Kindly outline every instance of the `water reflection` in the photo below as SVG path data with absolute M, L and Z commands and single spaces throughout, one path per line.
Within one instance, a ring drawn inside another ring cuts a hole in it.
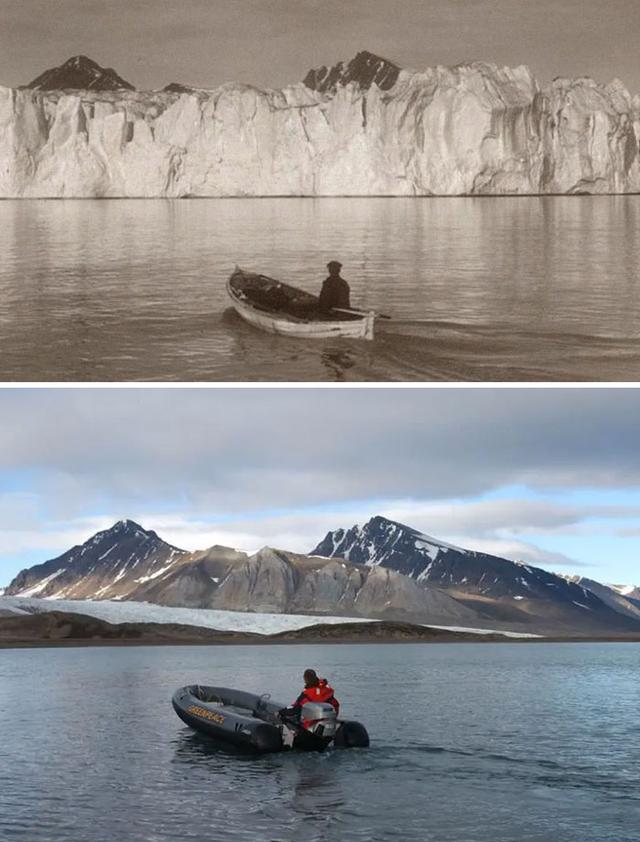
M 322 352 L 321 360 L 327 371 L 327 380 L 338 381 L 343 381 L 347 379 L 347 371 L 354 366 L 355 362 L 347 350 L 341 350 L 337 349 L 328 349 Z
M 218 741 L 206 735 L 196 733 L 189 729 L 183 729 L 173 741 L 176 762 L 183 762 L 187 763 L 209 761 L 215 760 L 216 763 L 223 762 L 228 758 L 249 761 L 252 765 L 255 761 L 264 757 L 253 752 L 245 750 L 238 746 Z
M 4 651 L 0 660 L 0 731 L 2 738 L 0 773 L 0 838 L 50 842 L 55 827 L 57 838 L 78 842 L 203 840 L 303 842 L 461 842 L 551 842 L 596 842 L 630 839 L 640 817 L 639 733 L 635 724 L 640 650 L 629 644 L 538 644 L 453 644 L 445 646 L 315 646 L 315 659 L 329 664 L 345 710 L 367 724 L 372 736 L 371 748 L 308 754 L 291 752 L 262 756 L 239 754 L 191 731 L 177 718 L 170 702 L 173 690 L 211 672 L 222 683 L 258 691 L 268 686 L 276 698 L 290 698 L 293 680 L 308 663 L 306 647 L 149 647 Z
M 639 379 L 640 373 L 638 267 L 640 263 L 640 196 L 423 199 L 321 199 L 82 201 L 0 202 L 0 375 L 1 379 L 346 380 L 489 379 Z M 339 256 L 356 305 L 390 313 L 397 321 L 379 322 L 374 343 L 293 340 L 260 333 L 229 311 L 224 282 L 236 264 L 261 271 L 317 292 L 329 256 Z
M 319 818 L 327 815 L 333 818 L 336 812 L 347 805 L 347 799 L 341 789 L 336 786 L 336 780 L 335 771 L 331 764 L 314 757 L 307 762 L 296 764 L 294 776 L 295 780 L 291 805 L 293 810 L 304 817 L 314 817 Z

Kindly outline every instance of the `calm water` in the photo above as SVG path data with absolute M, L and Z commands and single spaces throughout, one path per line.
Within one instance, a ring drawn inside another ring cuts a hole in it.
M 309 199 L 33 201 L 0 202 L 0 379 L 19 380 L 625 380 L 640 380 L 640 196 L 453 199 Z M 270 337 L 243 323 L 229 308 L 223 284 L 236 263 L 317 291 L 330 257 L 342 260 L 355 304 L 391 314 L 397 321 L 381 323 L 374 343 L 342 340 L 323 342 Z
M 638 726 L 640 647 L 632 644 L 451 645 L 90 649 L 0 650 L 0 838 L 34 841 L 109 842 L 116 840 L 261 840 L 447 842 L 629 842 L 640 838 L 640 730 Z M 371 748 L 314 755 L 284 754 L 253 758 L 222 751 L 184 726 L 169 706 L 173 689 L 193 681 L 239 686 L 289 701 L 298 693 L 298 675 L 311 664 L 329 675 L 342 702 L 344 714 L 365 721 L 372 738 Z

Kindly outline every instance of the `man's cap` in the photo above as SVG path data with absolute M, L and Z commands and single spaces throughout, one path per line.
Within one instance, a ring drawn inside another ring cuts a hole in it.
M 342 268 L 342 264 L 338 261 L 331 261 L 327 264 L 327 268 L 330 269 L 334 267 L 338 268 L 336 269 L 340 269 Z

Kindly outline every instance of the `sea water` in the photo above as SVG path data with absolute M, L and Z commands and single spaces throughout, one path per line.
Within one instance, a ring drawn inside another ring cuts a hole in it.
M 5 380 L 401 381 L 413 380 L 640 380 L 640 196 L 583 197 L 137 200 L 29 200 L 0 202 L 0 379 Z M 340 259 L 356 306 L 389 314 L 393 320 L 378 320 L 375 341 L 292 339 L 267 335 L 244 323 L 230 307 L 224 285 L 236 263 L 318 293 L 329 259 Z
M 174 842 L 180 840 L 343 842 L 520 842 L 634 842 L 640 827 L 640 731 L 638 721 L 640 647 L 636 644 L 481 643 L 284 646 L 116 647 L 0 650 L 0 838 L 39 842 Z M 302 671 L 309 666 L 329 678 L 342 705 L 342 715 L 364 722 L 371 736 L 371 748 L 308 754 L 287 753 L 254 757 L 224 749 L 186 727 L 169 704 L 175 688 L 196 682 L 270 693 L 274 699 L 289 704 L 300 691 Z

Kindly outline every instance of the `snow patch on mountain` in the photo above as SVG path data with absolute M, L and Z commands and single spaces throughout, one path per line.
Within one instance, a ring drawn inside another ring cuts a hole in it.
M 31 597 L 40 594 L 46 588 L 49 583 L 65 572 L 66 568 L 62 568 L 43 579 L 33 586 L 22 591 L 20 596 L 27 597 Z
M 435 556 L 440 549 L 449 549 L 464 554 L 470 552 L 458 546 L 440 540 L 424 534 L 420 534 L 415 543 L 416 548 L 422 548 L 427 550 L 428 554 Z
M 635 585 L 621 585 L 609 584 L 608 587 L 612 589 L 621 595 L 626 597 L 630 597 L 636 599 L 640 599 L 640 587 Z
M 593 632 L 614 629 L 634 631 L 640 619 L 640 606 L 597 583 L 571 577 L 564 577 L 531 565 L 457 547 L 418 532 L 412 528 L 380 516 L 375 516 L 363 526 L 338 529 L 328 534 L 311 552 L 338 558 L 345 557 L 358 564 L 395 571 L 433 589 L 448 593 L 459 602 L 487 617 L 512 623 L 516 629 L 526 625 L 534 626 L 535 631 L 553 629 L 562 631 Z

